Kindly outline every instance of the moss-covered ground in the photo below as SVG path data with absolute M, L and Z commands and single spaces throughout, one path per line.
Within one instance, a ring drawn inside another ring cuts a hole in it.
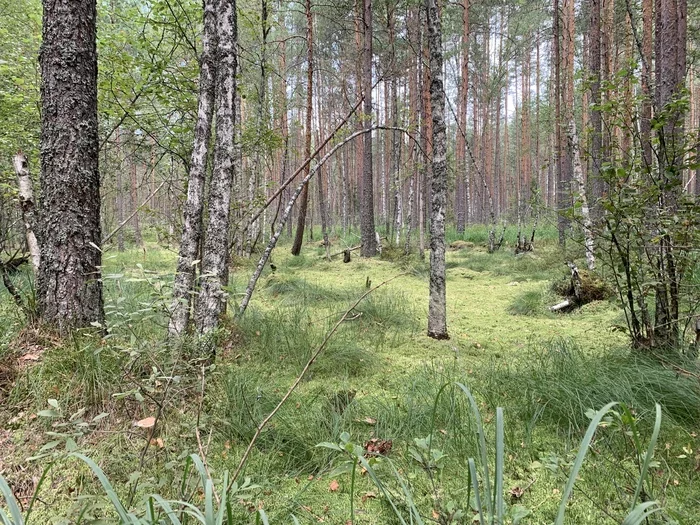
M 125 500 L 134 504 L 151 491 L 179 499 L 184 460 L 191 452 L 204 456 L 215 478 L 235 469 L 260 420 L 278 403 L 332 325 L 370 287 L 391 279 L 357 306 L 329 342 L 297 390 L 262 433 L 243 471 L 260 487 L 236 496 L 236 522 L 255 522 L 254 511 L 263 507 L 272 523 L 326 523 L 349 524 L 351 496 L 356 524 L 398 524 L 396 513 L 368 474 L 359 472 L 351 495 L 351 474 L 341 471 L 343 458 L 318 443 L 338 442 L 343 431 L 359 446 L 374 438 L 393 445 L 377 471 L 403 515 L 413 501 L 427 522 L 470 524 L 474 516 L 468 496 L 467 459 L 478 456 L 474 420 L 465 397 L 450 387 L 437 399 L 442 384 L 459 381 L 474 391 L 484 419 L 492 459 L 495 407 L 505 409 L 505 489 L 511 513 L 522 506 L 530 513 L 521 523 L 552 524 L 572 460 L 588 423 L 588 412 L 614 400 L 627 403 L 636 415 L 642 438 L 652 434 L 654 402 L 663 404 L 664 418 L 646 497 L 659 500 L 678 523 L 700 523 L 699 444 L 700 396 L 697 377 L 648 360 L 628 350 L 623 315 L 613 299 L 591 303 L 567 315 L 550 313 L 547 307 L 561 300 L 552 290 L 552 282 L 567 276 L 566 260 L 578 252 L 562 253 L 550 235 L 536 243 L 535 252 L 515 256 L 508 245 L 495 254 L 485 253 L 482 230 L 474 229 L 447 255 L 448 341 L 427 338 L 428 263 L 387 246 L 382 258 L 325 261 L 319 244 L 309 241 L 301 256 L 292 257 L 283 243 L 273 254 L 274 271 L 266 267 L 248 311 L 241 320 L 227 319 L 216 339 L 217 354 L 213 365 L 191 340 L 175 345 L 166 338 L 168 293 L 177 254 L 155 244 L 121 253 L 106 251 L 104 274 L 109 335 L 86 333 L 64 340 L 24 327 L 24 319 L 6 296 L 2 301 L 0 400 L 0 470 L 25 503 L 45 465 L 57 458 L 36 505 L 36 522 L 71 522 L 89 502 L 88 516 L 110 516 L 103 498 L 76 500 L 75 496 L 101 493 L 88 470 L 62 456 L 68 438 L 100 464 Z M 619 523 L 628 509 L 635 488 L 638 456 L 627 430 L 611 421 L 596 437 L 566 513 L 570 523 Z M 235 310 L 255 263 L 236 258 L 232 268 L 230 312 Z M 445 453 L 434 466 L 421 465 L 421 440 L 433 434 L 432 449 Z M 36 416 L 49 407 L 48 399 L 56 399 L 61 417 Z M 158 418 L 154 433 L 133 423 L 152 416 Z M 354 242 L 348 238 L 334 240 L 334 251 Z M 54 448 L 42 451 L 43 445 L 58 440 Z M 93 416 L 108 414 L 93 424 Z

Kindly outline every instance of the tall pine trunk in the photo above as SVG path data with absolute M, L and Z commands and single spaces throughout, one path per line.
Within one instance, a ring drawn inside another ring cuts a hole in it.
M 307 38 L 307 82 L 306 105 L 306 123 L 304 149 L 304 159 L 308 159 L 311 155 L 312 118 L 313 114 L 313 19 L 311 9 L 311 0 L 306 0 Z M 297 222 L 297 227 L 291 253 L 296 256 L 300 254 L 302 245 L 307 213 L 309 196 L 308 185 L 303 188 L 299 208 Z M 304 170 L 304 178 L 309 172 L 310 166 L 307 164 Z
M 361 216 L 361 247 L 360 252 L 363 257 L 371 257 L 376 255 L 377 247 L 375 231 L 374 209 L 373 172 L 372 133 L 365 133 L 362 162 L 362 184 L 360 208 Z M 362 88 L 364 97 L 363 104 L 363 127 L 368 130 L 372 125 L 372 55 L 373 51 L 372 40 L 373 35 L 372 26 L 372 0 L 364 0 L 363 9 L 363 37 L 362 70 Z
M 41 171 L 42 205 L 40 220 L 40 265 L 38 279 L 38 307 L 41 320 L 63 329 L 88 326 L 104 319 L 102 288 L 100 277 L 101 256 L 100 181 L 98 165 L 97 72 L 96 30 L 96 0 L 51 1 L 45 0 L 43 4 L 43 41 L 40 54 L 41 80 Z

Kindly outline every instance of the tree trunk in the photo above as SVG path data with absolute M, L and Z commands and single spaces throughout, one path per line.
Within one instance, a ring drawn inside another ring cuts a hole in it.
M 183 224 L 176 275 L 173 286 L 173 300 L 169 325 L 170 335 L 182 334 L 186 330 L 190 316 L 190 307 L 195 286 L 196 268 L 199 262 L 200 244 L 202 233 L 202 221 L 207 163 L 213 116 L 216 70 L 215 62 L 217 41 L 216 20 L 219 0 L 204 0 L 202 52 L 200 63 L 198 112 L 189 174 L 186 200 L 183 213 Z
M 219 0 L 217 15 L 217 55 L 218 61 L 216 75 L 216 135 L 211 183 L 208 202 L 208 222 L 203 246 L 201 288 L 196 305 L 196 322 L 198 331 L 203 334 L 211 331 L 218 325 L 219 317 L 224 310 L 227 296 L 223 288 L 226 284 L 228 255 L 229 218 L 233 176 L 234 142 L 234 124 L 237 59 L 236 50 L 236 0 Z
M 313 20 L 311 9 L 311 0 L 306 0 L 307 38 L 307 82 L 306 105 L 306 126 L 305 133 L 304 158 L 307 159 L 311 157 L 311 137 L 312 131 L 313 101 Z M 294 240 L 291 251 L 292 255 L 298 256 L 301 251 L 308 207 L 308 187 L 304 187 L 302 191 L 301 199 L 298 212 L 297 227 Z M 304 177 L 310 172 L 308 163 L 304 170 Z
M 132 159 L 130 171 L 130 188 L 131 208 L 132 210 L 135 242 L 138 247 L 143 247 L 143 241 L 142 237 L 138 211 L 139 207 L 138 196 L 137 167 L 136 159 Z
M 579 140 L 575 122 L 573 119 L 569 122 L 568 135 L 568 143 L 571 156 L 573 160 L 573 179 L 577 186 L 578 197 L 581 204 L 580 210 L 581 212 L 587 263 L 588 269 L 592 271 L 595 269 L 594 237 L 593 232 L 593 227 L 586 192 L 584 177 L 579 150 Z
M 35 233 L 36 229 L 35 204 L 33 194 L 33 186 L 29 170 L 27 157 L 20 151 L 13 157 L 13 161 L 18 183 L 18 196 L 23 220 L 25 227 L 25 235 L 34 273 L 36 276 L 40 266 L 40 248 Z
M 593 202 L 592 214 L 595 220 L 602 219 L 602 209 L 597 201 L 603 196 L 603 181 L 601 177 L 602 153 L 602 120 L 601 111 L 597 108 L 601 103 L 601 19 L 601 0 L 590 0 L 589 59 L 588 59 L 591 77 L 590 82 L 590 96 L 591 100 L 590 121 L 590 166 L 589 185 Z
M 75 0 L 67 3 L 44 0 L 42 43 L 40 55 L 41 77 L 41 172 L 42 206 L 40 221 L 41 262 L 38 280 L 38 309 L 41 320 L 63 329 L 88 326 L 94 322 L 103 322 L 104 316 L 100 268 L 101 264 L 100 181 L 98 166 L 97 73 L 96 32 L 96 0 Z
M 374 209 L 373 172 L 372 133 L 365 133 L 364 140 L 362 167 L 362 193 L 360 206 L 361 216 L 361 257 L 374 257 L 377 252 L 375 230 Z M 363 37 L 362 72 L 362 86 L 364 98 L 363 105 L 363 118 L 364 130 L 372 127 L 372 55 L 373 51 L 372 40 L 373 36 L 372 25 L 372 0 L 364 0 L 363 7 Z
M 431 79 L 430 86 L 430 102 L 432 118 L 433 146 L 432 151 L 431 210 L 430 231 L 430 293 L 428 319 L 428 336 L 437 339 L 448 339 L 446 317 L 445 248 L 445 216 L 447 185 L 446 142 L 446 130 L 444 118 L 445 96 L 443 81 L 443 65 L 441 19 L 436 0 L 428 0 L 428 25 Z
M 458 91 L 458 125 L 455 156 L 456 160 L 456 195 L 455 199 L 456 217 L 456 231 L 461 234 L 465 231 L 467 219 L 467 201 L 466 197 L 467 175 L 466 150 L 465 136 L 466 132 L 469 85 L 469 48 L 470 26 L 469 9 L 470 0 L 464 0 L 462 19 L 463 28 L 461 38 L 461 73 Z
M 116 131 L 116 149 L 117 161 L 116 188 L 116 197 L 117 215 L 118 223 L 121 224 L 124 220 L 125 213 L 124 204 L 124 195 L 123 172 L 124 164 L 122 156 L 121 141 L 121 129 L 118 127 Z M 119 252 L 123 252 L 125 250 L 123 229 L 120 229 L 117 237 L 117 247 Z

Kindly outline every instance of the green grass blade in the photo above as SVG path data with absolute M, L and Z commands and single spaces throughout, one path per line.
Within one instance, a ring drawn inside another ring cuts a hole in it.
M 612 408 L 618 404 L 616 401 L 609 403 L 596 413 L 590 423 L 582 441 L 571 472 L 568 479 L 559 507 L 556 520 L 554 525 L 563 525 L 566 508 L 569 498 L 573 490 L 573 487 L 586 455 L 591 442 L 600 422 L 603 418 Z
M 80 459 L 87 464 L 96 476 L 102 485 L 108 498 L 110 499 L 123 524 L 127 524 L 134 523 L 133 518 L 126 510 L 113 487 L 100 467 L 91 459 L 80 453 L 76 452 L 69 455 Z
M 631 505 L 631 510 L 635 506 L 643 487 L 654 452 L 660 431 L 661 421 L 662 416 L 661 411 L 661 406 L 656 402 L 655 409 L 656 414 L 655 417 L 655 423 L 652 435 L 644 459 L 634 496 Z
M 0 508 L 0 525 L 15 525 L 8 515 Z
M 479 517 L 479 521 L 480 525 L 485 525 L 483 510 L 482 506 L 476 469 L 475 463 L 473 458 L 469 458 L 468 461 L 470 476 L 472 481 L 472 485 L 474 490 L 476 507 Z M 469 506 L 470 502 L 467 502 Z
M 358 456 L 359 462 L 368 473 L 374 483 L 382 493 L 389 503 L 397 518 L 402 525 L 407 525 L 403 517 L 393 501 L 389 492 L 376 474 L 376 473 L 364 456 Z
M 648 501 L 639 504 L 629 513 L 622 523 L 622 525 L 639 525 L 646 520 L 649 516 L 662 510 L 657 501 Z
M 412 494 L 409 489 L 404 480 L 404 478 L 398 471 L 392 461 L 387 460 L 395 476 L 400 484 L 411 513 L 411 524 L 415 518 L 415 523 L 418 525 L 424 525 L 424 523 L 417 508 L 416 508 L 414 500 Z
M 258 511 L 258 515 L 263 525 L 269 525 L 269 521 L 267 516 L 264 510 L 263 509 L 259 509 Z
M 211 480 L 207 479 L 204 484 L 205 500 L 205 518 L 207 525 L 215 525 L 214 504 L 214 500 L 213 485 Z
M 10 521 L 5 514 L 2 519 L 8 524 L 13 523 L 16 525 L 23 525 L 24 522 L 21 511 L 14 496 L 14 494 L 10 488 L 4 477 L 0 476 L 0 492 L 4 496 L 9 511 L 13 521 Z
M 495 471 L 494 504 L 496 515 L 496 524 L 502 525 L 504 518 L 504 492 L 503 487 L 504 465 L 504 422 L 503 409 L 497 406 L 496 413 L 496 456 Z
M 150 496 L 163 510 L 170 521 L 171 525 L 181 525 L 181 522 L 177 516 L 177 514 L 172 508 L 169 502 L 165 501 L 160 495 L 154 494 Z
M 485 499 L 487 507 L 487 514 L 493 517 L 492 496 L 489 473 L 488 460 L 485 437 L 485 431 L 478 406 L 475 399 L 468 388 L 464 384 L 457 382 L 456 385 L 461 389 L 468 399 L 471 406 L 476 421 L 480 455 L 484 476 L 484 485 Z
M 37 484 L 33 495 L 25 515 L 24 521 L 25 525 L 29 523 L 29 518 L 33 509 L 35 502 L 37 501 L 39 492 L 49 472 L 53 466 L 54 462 L 53 460 L 44 470 Z
M 223 488 L 221 496 L 221 500 L 219 504 L 219 510 L 217 514 L 216 523 L 220 525 L 224 523 L 224 516 L 226 512 L 229 507 L 228 491 L 226 490 L 229 484 L 229 472 L 225 470 L 222 485 Z

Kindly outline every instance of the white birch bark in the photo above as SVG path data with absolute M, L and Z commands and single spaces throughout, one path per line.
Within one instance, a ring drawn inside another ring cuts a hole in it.
M 445 97 L 443 82 L 443 63 L 441 25 L 440 15 L 436 0 L 429 0 L 428 17 L 428 32 L 430 56 L 430 99 L 432 118 L 433 145 L 431 193 L 430 248 L 430 292 L 428 318 L 428 336 L 437 339 L 448 339 L 446 316 L 445 247 L 445 216 L 447 185 L 446 142 L 446 129 L 444 117 Z
M 25 234 L 33 269 L 35 274 L 37 273 L 40 265 L 40 248 L 35 234 L 36 222 L 34 207 L 33 187 L 28 166 L 27 157 L 20 150 L 13 158 L 13 163 L 17 177 L 19 193 L 19 201 L 22 213 L 23 220 L 25 227 Z
M 575 121 L 572 120 L 569 124 L 568 131 L 568 138 L 569 146 L 573 163 L 573 179 L 577 187 L 578 198 L 581 204 L 582 225 L 583 227 L 587 266 L 590 271 L 595 270 L 595 262 L 593 226 L 587 198 L 583 172 L 578 143 L 578 136 Z
M 200 292 L 196 302 L 195 319 L 197 329 L 200 334 L 208 333 L 218 325 L 219 318 L 225 307 L 227 295 L 223 287 L 227 276 L 229 220 L 233 177 L 234 143 L 234 105 L 236 85 L 236 39 L 235 32 L 236 0 L 220 0 L 218 5 L 217 20 L 218 43 L 217 47 L 216 96 L 216 137 L 214 151 L 214 160 L 208 205 L 208 222 L 203 247 Z
M 203 17 L 204 27 L 202 41 L 202 53 L 200 65 L 198 112 L 188 182 L 187 196 L 183 213 L 183 224 L 176 275 L 173 286 L 173 301 L 171 307 L 169 326 L 169 333 L 174 336 L 184 333 L 188 325 L 190 316 L 190 307 L 195 286 L 196 269 L 202 232 L 202 216 L 208 152 L 211 133 L 215 85 L 216 15 L 218 0 L 205 0 Z

